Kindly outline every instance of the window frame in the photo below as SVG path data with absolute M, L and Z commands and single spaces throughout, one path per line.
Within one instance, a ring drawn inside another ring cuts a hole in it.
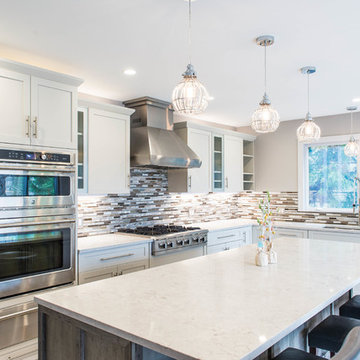
M 314 142 L 298 142 L 298 211 L 307 212 L 336 213 L 349 213 L 349 214 L 353 212 L 352 208 L 343 209 L 339 208 L 317 208 L 309 207 L 309 198 L 308 185 L 309 181 L 308 164 L 308 147 L 316 145 L 342 145 L 347 144 L 349 140 L 351 135 L 349 135 L 321 137 L 318 141 Z M 360 171 L 360 155 L 357 158 L 357 174 L 359 177 Z M 356 140 L 360 143 L 360 134 L 352 134 Z

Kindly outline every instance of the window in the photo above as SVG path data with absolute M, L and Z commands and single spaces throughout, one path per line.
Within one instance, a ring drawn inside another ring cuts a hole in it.
M 352 212 L 354 200 L 358 198 L 357 193 L 358 188 L 354 180 L 359 172 L 359 160 L 355 157 L 347 157 L 344 152 L 345 145 L 349 139 L 349 135 L 342 137 L 331 137 L 321 138 L 318 142 L 309 144 L 299 143 L 299 210 L 305 211 L 348 212 Z

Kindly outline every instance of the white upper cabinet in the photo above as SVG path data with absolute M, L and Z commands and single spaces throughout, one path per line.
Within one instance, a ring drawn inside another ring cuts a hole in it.
M 182 127 L 175 130 L 176 132 L 189 147 L 198 155 L 202 162 L 201 168 L 183 169 L 169 169 L 168 174 L 169 192 L 176 192 L 201 193 L 207 193 L 211 191 L 211 149 L 212 135 L 210 131 L 194 128 L 186 127 Z
M 78 110 L 81 115 L 82 142 L 87 140 L 87 145 L 78 150 L 81 156 L 78 163 L 82 165 L 81 172 L 81 182 L 87 184 L 87 193 L 92 195 L 109 194 L 130 194 L 130 116 L 135 110 L 125 108 L 120 106 L 80 101 L 81 108 Z M 86 188 L 84 185 L 82 193 L 86 193 Z
M 23 74 L 10 71 L 0 68 L 0 141 L 6 143 L 23 144 L 27 145 L 30 144 L 30 76 Z
M 224 166 L 225 184 L 224 188 L 225 192 L 238 192 L 243 190 L 243 139 L 238 136 L 224 135 Z
M 206 193 L 210 191 L 211 187 L 210 175 L 211 173 L 211 160 L 210 156 L 211 140 L 211 133 L 202 130 L 194 129 L 188 129 L 188 144 L 193 151 L 199 156 L 202 161 L 202 164 L 200 168 L 189 169 L 188 174 L 189 177 L 188 182 L 188 192 L 195 193 Z
M 253 141 L 255 137 L 233 131 L 186 122 L 175 123 L 175 131 L 182 139 L 202 160 L 202 164 L 200 168 L 192 169 L 168 169 L 169 192 L 175 192 L 201 193 L 218 192 L 238 192 L 243 190 L 243 139 L 247 139 L 247 141 Z
M 27 65 L 0 59 L 0 142 L 5 143 L 76 149 L 76 107 L 77 87 L 82 83 L 80 79 Z
M 77 123 L 76 108 L 77 103 L 76 96 L 76 88 L 63 84 L 39 78 L 33 77 L 31 79 L 31 143 L 35 145 L 56 147 L 63 148 L 76 148 L 76 121 Z

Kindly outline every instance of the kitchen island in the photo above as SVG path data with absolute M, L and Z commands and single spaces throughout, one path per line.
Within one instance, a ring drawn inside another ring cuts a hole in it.
M 125 276 L 91 283 L 43 295 L 36 298 L 39 305 L 39 359 L 86 359 L 106 360 L 141 358 L 141 346 L 146 347 L 176 359 L 220 359 L 224 360 L 253 359 L 265 352 L 291 333 L 309 321 L 314 327 L 316 315 L 330 308 L 332 304 L 360 282 L 360 244 L 304 239 L 283 238 L 276 240 L 275 245 L 280 263 L 261 268 L 254 265 L 256 247 L 251 245 L 221 253 L 192 259 L 130 274 Z

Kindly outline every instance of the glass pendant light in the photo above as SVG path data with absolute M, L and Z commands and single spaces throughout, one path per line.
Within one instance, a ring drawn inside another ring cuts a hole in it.
M 353 135 L 353 111 L 357 110 L 357 107 L 355 106 L 349 106 L 348 108 L 347 106 L 347 110 L 351 112 L 351 130 L 350 134 L 351 134 L 349 141 L 345 147 L 344 151 L 346 156 L 351 157 L 355 157 L 359 155 L 360 153 L 360 147 Z
M 259 133 L 263 133 L 274 132 L 278 128 L 280 121 L 279 115 L 277 111 L 272 108 L 270 99 L 267 94 L 267 63 L 266 52 L 267 46 L 271 46 L 274 42 L 274 37 L 270 35 L 266 35 L 256 38 L 257 45 L 264 46 L 265 57 L 264 55 L 264 85 L 265 89 L 263 98 L 259 104 L 259 108 L 253 113 L 251 122 L 251 126 L 253 130 Z
M 308 106 L 308 110 L 303 123 L 297 130 L 297 137 L 299 142 L 312 142 L 317 140 L 320 138 L 321 132 L 320 127 L 314 122 L 309 110 L 310 105 L 310 88 L 309 83 L 310 74 L 316 73 L 316 68 L 312 66 L 302 67 L 300 71 L 304 74 L 307 74 L 307 89 L 308 97 L 307 95 Z
M 191 0 L 188 1 L 189 7 L 189 25 L 188 30 L 189 52 L 189 63 L 186 70 L 182 75 L 183 79 L 174 89 L 172 95 L 172 103 L 175 111 L 180 113 L 189 115 L 202 113 L 207 108 L 208 104 L 209 97 L 208 93 L 205 88 L 198 79 L 194 68 L 191 62 Z

